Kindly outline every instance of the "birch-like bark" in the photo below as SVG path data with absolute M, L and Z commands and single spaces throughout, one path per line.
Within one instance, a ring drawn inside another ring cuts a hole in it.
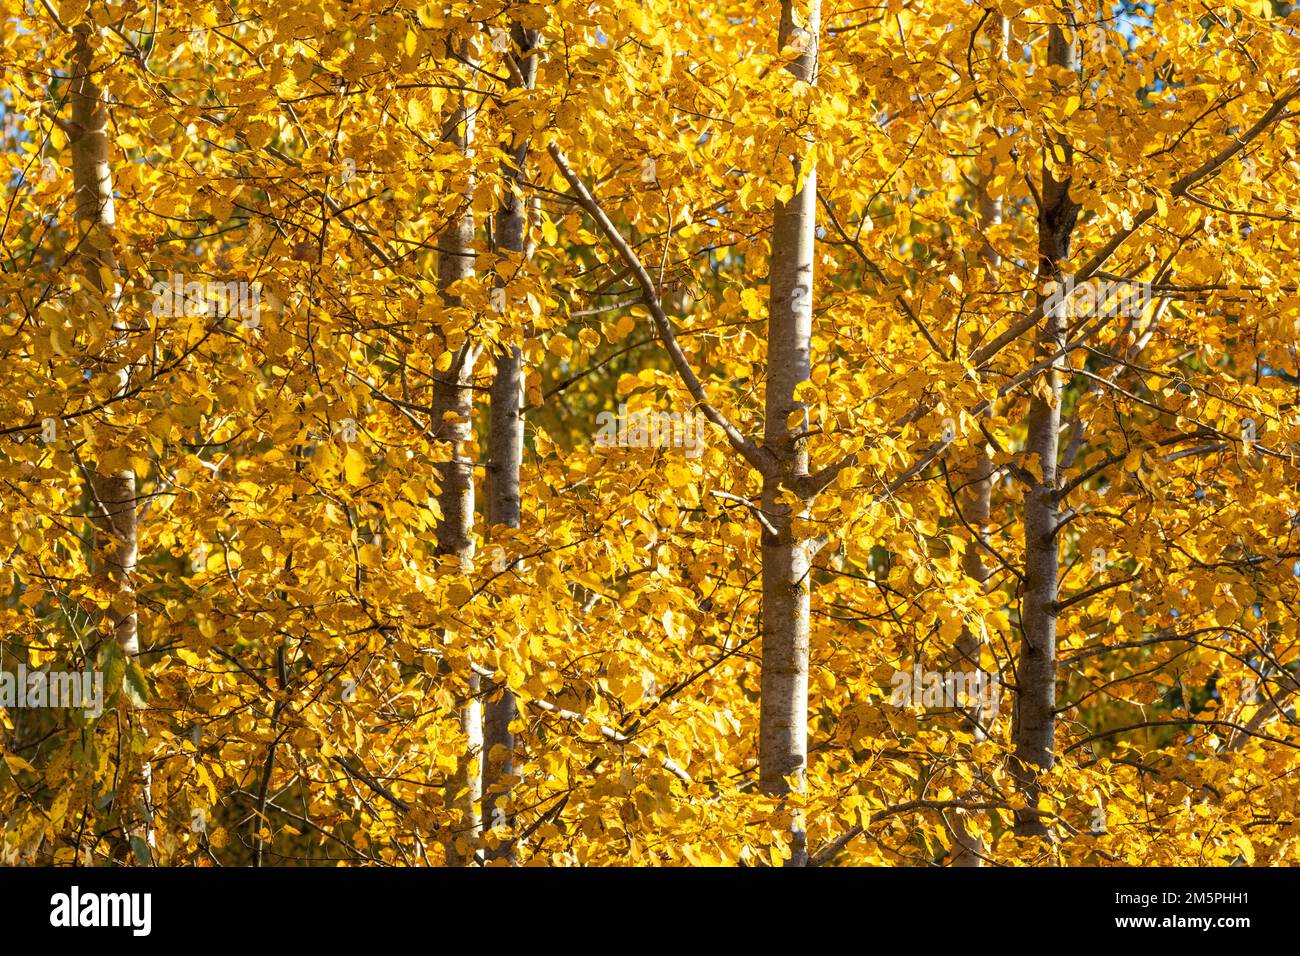
M 521 516 L 520 477 L 524 440 L 524 406 L 522 350 L 516 341 L 497 350 L 495 375 L 491 385 L 487 477 L 488 483 L 487 520 L 489 527 L 519 528 Z M 518 713 L 513 693 L 503 683 L 497 692 L 489 696 L 485 705 L 482 814 L 488 828 L 505 822 L 503 814 L 496 813 L 504 778 L 513 774 L 515 741 L 509 726 Z M 522 190 L 530 140 L 524 136 L 514 145 L 509 161 L 501 167 L 505 187 L 502 203 L 495 216 L 494 233 L 497 250 L 514 263 L 527 255 L 528 204 Z M 529 55 L 538 41 L 537 32 L 516 26 L 512 30 L 512 39 L 520 55 L 516 84 L 531 89 L 536 75 L 536 57 Z M 506 856 L 514 860 L 513 840 Z M 498 283 L 504 285 L 504 277 L 498 275 Z
M 1056 640 L 1059 554 L 1056 536 L 1059 519 L 1056 499 L 1057 465 L 1063 380 L 1061 361 L 1045 370 L 1033 388 L 1027 423 L 1026 468 L 1037 477 L 1025 498 L 1025 575 L 1021 622 L 1022 638 L 1017 673 L 1013 775 L 1028 807 L 1014 816 L 1017 835 L 1048 835 L 1043 816 L 1031 812 L 1038 806 L 1040 772 L 1052 768 L 1055 758 Z M 1044 162 L 1039 213 L 1039 304 L 1044 307 L 1044 323 L 1037 340 L 1037 358 L 1041 360 L 1064 346 L 1068 314 L 1063 295 L 1058 305 L 1048 308 L 1047 284 L 1063 282 L 1061 263 L 1068 259 L 1071 237 L 1080 207 L 1071 198 L 1069 167 L 1074 155 L 1067 136 L 1059 138 L 1055 145 L 1065 162 L 1056 165 L 1061 179 Z M 1078 49 L 1070 26 L 1052 27 L 1049 35 L 1048 64 L 1076 71 Z
M 986 442 L 980 440 L 975 461 L 968 475 L 963 515 L 973 539 L 963 556 L 963 572 L 985 592 L 992 571 L 984 559 L 990 540 L 990 522 L 993 467 Z M 953 867 L 981 867 L 988 854 L 983 840 L 972 832 L 964 811 L 956 811 L 950 830 L 954 843 Z M 989 190 L 989 181 L 996 173 L 993 168 L 977 181 L 977 210 L 981 232 L 987 237 L 990 230 L 1003 221 L 1003 201 Z M 964 627 L 955 647 L 965 669 L 980 671 L 982 637 L 968 627 Z M 1010 37 L 1010 19 L 1001 15 L 994 15 L 990 30 L 992 59 L 995 65 L 1005 60 Z M 996 715 L 996 702 L 989 712 L 978 714 L 978 719 L 965 721 L 964 729 L 978 740 L 986 739 L 985 727 Z M 990 274 L 995 275 L 1001 264 L 1001 257 L 986 238 L 981 250 L 981 256 Z
M 475 505 L 474 464 L 465 447 L 472 439 L 472 377 L 479 350 L 468 338 L 454 349 L 448 370 L 435 373 L 430 419 L 434 427 L 434 441 L 448 444 L 449 460 L 439 465 L 441 518 L 435 530 L 439 555 L 458 557 L 462 570 L 469 572 L 473 555 L 472 529 Z M 472 671 L 467 678 L 467 697 L 460 710 L 460 721 L 467 745 L 459 767 L 448 785 L 447 804 L 455 808 L 457 820 L 446 850 L 448 865 L 463 865 L 474 861 L 483 828 L 481 819 L 483 726 L 479 675 Z M 463 307 L 454 284 L 475 275 L 474 224 L 472 179 L 439 239 L 438 284 L 445 310 Z M 475 114 L 464 96 L 444 127 L 444 140 L 455 144 L 467 156 L 472 150 Z M 467 855 L 456 846 L 461 839 L 473 848 Z M 443 332 L 444 337 L 443 348 L 451 348 Z
M 969 527 L 972 539 L 963 556 L 963 572 L 985 592 L 992 571 L 985 559 L 985 548 L 990 542 L 990 522 L 993 466 L 986 443 L 980 439 L 975 461 L 967 476 L 963 509 L 964 523 Z M 986 849 L 982 839 L 972 833 L 963 811 L 957 811 L 950 830 L 954 841 L 953 867 L 978 867 L 983 865 Z M 958 638 L 955 649 L 964 670 L 978 671 L 981 667 L 982 637 L 966 625 Z M 991 197 L 982 179 L 978 185 L 980 222 L 984 230 L 1002 221 L 1001 201 Z M 980 741 L 986 737 L 984 728 L 996 711 L 964 721 L 964 729 Z M 999 257 L 986 242 L 984 257 L 991 270 L 997 269 Z
M 795 397 L 796 386 L 811 377 L 810 357 L 816 202 L 816 167 L 796 161 L 796 174 L 801 186 L 787 203 L 778 205 L 774 217 L 769 273 L 768 362 L 765 408 L 764 444 L 776 464 L 775 472 L 764 477 L 761 502 L 767 526 L 762 533 L 762 638 L 760 724 L 760 786 L 765 793 L 781 796 L 802 788 L 806 771 L 809 633 L 809 542 L 799 536 L 794 527 L 807 508 L 781 487 L 808 475 L 805 416 L 794 415 L 804 407 Z M 803 24 L 796 22 L 793 0 L 783 0 L 778 41 L 783 52 L 792 46 L 803 52 L 788 65 L 792 82 L 816 84 L 820 21 L 820 0 L 810 0 Z M 792 865 L 805 865 L 808 859 L 803 821 L 797 818 L 792 831 Z
M 93 26 L 83 22 L 73 28 L 74 46 L 70 91 L 71 113 L 69 136 L 75 187 L 75 217 L 86 232 L 79 246 L 80 262 L 91 286 L 108 297 L 108 307 L 116 314 L 120 293 L 117 260 L 112 246 L 115 220 L 108 134 L 109 111 L 92 69 L 97 36 Z M 134 576 L 138 555 L 137 477 L 130 467 L 111 472 L 89 471 L 87 475 L 96 530 L 96 546 L 103 551 L 108 575 L 116 594 L 107 612 L 119 647 L 129 659 L 139 655 L 138 623 Z M 152 856 L 154 843 L 151 823 L 150 786 L 151 768 L 147 762 L 141 767 L 144 826 L 133 828 L 132 836 L 143 838 Z M 129 383 L 129 367 L 124 367 L 119 374 L 118 395 L 125 392 Z M 115 318 L 114 328 L 120 337 L 126 328 Z

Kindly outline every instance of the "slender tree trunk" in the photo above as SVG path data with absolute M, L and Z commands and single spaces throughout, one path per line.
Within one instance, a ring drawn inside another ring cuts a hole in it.
M 986 442 L 979 440 L 975 462 L 967 477 L 966 498 L 962 513 L 974 539 L 963 556 L 963 572 L 985 591 L 992 571 L 985 560 L 985 548 L 989 543 L 993 466 Z M 950 832 L 954 842 L 953 867 L 981 867 L 988 853 L 983 840 L 972 833 L 964 811 L 956 811 Z M 995 173 L 991 169 L 989 174 L 980 178 L 977 184 L 978 218 L 982 232 L 987 236 L 990 229 L 1003 221 L 1002 199 L 990 192 L 989 183 Z M 957 640 L 957 651 L 964 668 L 975 671 L 980 669 L 982 637 L 966 626 Z M 994 15 L 990 31 L 993 63 L 997 64 L 1005 60 L 1010 33 L 1010 21 L 1006 16 Z M 990 713 L 979 714 L 978 719 L 965 721 L 965 729 L 978 740 L 986 738 L 985 727 L 997 713 L 995 709 Z M 1001 264 L 1001 258 L 992 244 L 986 240 L 981 250 L 981 256 L 990 274 L 995 274 Z
M 764 443 L 778 465 L 779 476 L 765 479 L 761 503 L 767 525 L 762 536 L 762 646 L 760 724 L 760 786 L 767 794 L 784 795 L 802 787 L 806 771 L 809 632 L 809 542 L 801 538 L 793 527 L 806 508 L 780 487 L 790 479 L 808 475 L 806 416 L 791 429 L 788 419 L 804 406 L 795 399 L 795 387 L 809 378 L 816 207 L 816 168 L 796 164 L 803 188 L 775 211 L 769 274 L 768 357 Z M 788 67 L 794 82 L 816 83 L 821 0 L 810 0 L 804 23 L 796 23 L 793 0 L 783 0 L 778 38 L 782 51 L 793 44 L 803 51 Z M 806 833 L 798 816 L 792 831 L 792 866 L 807 863 Z
M 456 556 L 463 571 L 470 571 L 473 554 L 472 530 L 475 505 L 473 463 L 465 448 L 472 438 L 472 377 L 479 350 L 468 338 L 454 347 L 444 336 L 443 348 L 452 349 L 451 364 L 445 372 L 435 372 L 431 416 L 435 440 L 449 444 L 449 460 L 439 466 L 440 486 L 439 503 L 442 514 L 436 533 L 439 554 Z M 481 807 L 483 728 L 479 675 L 471 672 L 467 678 L 467 696 L 459 714 L 467 750 L 448 788 L 447 802 L 456 808 L 458 820 L 447 846 L 448 865 L 462 865 L 474 861 L 482 832 Z M 438 283 L 445 309 L 457 309 L 463 306 L 453 286 L 475 272 L 473 193 L 472 181 L 439 238 Z M 467 154 L 472 150 L 475 115 L 464 97 L 447 122 L 443 137 Z M 456 842 L 462 839 L 472 847 L 468 855 L 459 849 Z
M 489 526 L 520 527 L 520 477 L 524 440 L 524 409 L 522 353 L 518 344 L 513 342 L 497 351 L 495 375 L 490 389 L 490 419 L 488 449 L 488 486 L 487 519 Z M 504 684 L 485 703 L 482 814 L 488 828 L 504 821 L 496 811 L 504 777 L 514 774 L 514 737 L 509 728 L 517 713 L 516 702 L 512 693 Z M 515 144 L 509 162 L 503 164 L 502 173 L 505 189 L 501 206 L 496 213 L 494 233 L 497 251 L 515 263 L 527 254 L 528 203 L 521 189 L 530 141 L 526 138 Z M 536 58 L 528 55 L 537 42 L 537 32 L 516 27 L 512 31 L 513 42 L 520 55 L 520 76 L 513 82 L 531 88 L 535 79 Z M 498 283 L 505 284 L 498 265 Z M 513 848 L 506 854 L 514 862 Z
M 520 527 L 519 472 L 522 460 L 523 419 L 522 354 L 517 344 L 498 352 L 495 373 L 490 392 L 489 473 L 489 498 L 487 504 L 487 519 L 490 526 Z M 518 713 L 513 693 L 502 682 L 498 688 L 491 688 L 484 709 L 482 816 L 489 828 L 506 823 L 496 809 L 502 793 L 502 779 L 513 774 L 515 741 L 510 726 Z
M 92 26 L 84 22 L 73 28 L 75 40 L 70 92 L 71 112 L 69 139 L 74 175 L 76 219 L 86 231 L 79 247 L 81 264 L 92 287 L 108 297 L 108 307 L 116 313 L 120 292 L 118 265 L 112 245 L 115 225 L 112 179 L 108 138 L 108 110 L 92 69 L 97 36 Z M 133 469 L 123 468 L 110 472 L 94 471 L 87 473 L 98 546 L 104 552 L 107 571 L 116 593 L 108 611 L 117 643 L 129 659 L 139 655 L 138 624 L 134 575 L 138 557 L 137 484 Z M 143 839 L 153 857 L 150 787 L 151 769 L 147 762 L 141 768 L 143 825 L 127 827 L 132 837 Z M 119 371 L 119 395 L 126 391 L 129 381 L 129 366 Z M 119 334 L 117 345 L 122 345 L 126 326 L 115 320 L 114 327 Z
M 988 544 L 993 467 L 985 445 L 981 440 L 976 461 L 967 479 L 966 500 L 963 510 L 965 520 L 972 530 L 974 539 L 963 556 L 963 572 L 985 591 L 991 572 L 979 543 Z M 972 833 L 964 811 L 956 811 L 950 830 L 954 843 L 953 867 L 981 867 L 987 854 L 983 840 Z M 982 638 L 968 627 L 964 627 L 957 641 L 956 647 L 962 668 L 971 671 L 980 671 Z M 978 740 L 986 739 L 985 727 L 996 712 L 976 713 L 975 718 L 964 720 L 964 729 Z
M 985 591 L 992 569 L 986 564 L 981 544 L 987 545 L 990 539 L 989 529 L 993 466 L 985 443 L 980 441 L 975 463 L 967 478 L 966 501 L 963 507 L 965 522 L 971 528 L 973 539 L 963 556 L 963 572 Z M 950 829 L 954 842 L 953 867 L 982 867 L 987 851 L 982 839 L 972 833 L 964 811 L 957 811 Z M 982 637 L 968 627 L 964 627 L 955 646 L 963 669 L 973 671 L 981 670 Z M 991 712 L 979 713 L 964 722 L 964 729 L 978 740 L 986 739 L 985 726 L 997 714 L 995 708 Z
M 1041 816 L 1032 812 L 1038 806 L 1038 774 L 1053 767 L 1055 756 L 1056 645 L 1058 578 L 1058 511 L 1055 497 L 1063 379 L 1060 361 L 1045 371 L 1033 390 L 1027 422 L 1026 466 L 1036 477 L 1025 498 L 1025 575 L 1021 623 L 1022 637 L 1017 676 L 1013 773 L 1028 808 L 1016 812 L 1015 831 L 1018 835 L 1046 835 L 1048 831 Z M 1061 179 L 1044 163 L 1039 214 L 1039 284 L 1062 281 L 1061 263 L 1068 258 L 1071 236 L 1080 207 L 1069 196 L 1071 182 L 1068 169 L 1073 157 L 1068 138 L 1061 136 L 1056 145 L 1066 161 L 1059 168 Z M 1065 341 L 1067 306 L 1062 295 L 1060 305 L 1047 309 L 1038 339 L 1038 359 L 1058 351 Z M 1077 70 L 1077 53 L 1072 29 L 1054 26 L 1050 29 L 1048 64 Z M 1040 287 L 1040 304 L 1048 301 Z

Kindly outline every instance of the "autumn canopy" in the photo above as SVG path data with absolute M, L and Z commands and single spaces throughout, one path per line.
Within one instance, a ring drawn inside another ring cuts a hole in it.
M 774 865 L 1254 865 L 1299 863 L 1300 354 L 1300 13 L 1287 3 L 754 0 L 339 0 L 0 0 L 0 231 L 0 861 L 11 864 Z

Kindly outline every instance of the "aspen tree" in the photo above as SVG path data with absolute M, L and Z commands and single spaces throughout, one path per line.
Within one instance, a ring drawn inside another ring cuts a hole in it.
M 806 503 L 791 500 L 790 485 L 808 476 L 807 413 L 795 394 L 797 386 L 810 378 L 817 190 L 816 167 L 811 159 L 794 162 L 799 187 L 791 199 L 775 209 L 771 242 L 767 339 L 768 363 L 764 418 L 764 448 L 771 454 L 776 466 L 763 482 L 762 510 L 766 520 L 762 548 L 763 632 L 760 737 L 760 784 L 767 793 L 782 795 L 801 787 L 807 759 L 810 550 L 797 528 L 797 521 L 806 514 Z M 787 66 L 792 83 L 816 85 L 820 36 L 820 0 L 812 0 L 801 17 L 793 0 L 783 0 L 777 46 L 784 52 L 792 47 L 800 52 Z M 808 860 L 802 824 L 796 823 L 791 864 L 800 866 Z
M 79 254 L 85 277 L 112 312 L 117 313 L 121 291 L 117 259 L 113 248 L 115 220 L 112 169 L 108 137 L 109 111 L 94 62 L 99 29 L 85 20 L 72 27 L 75 42 L 70 80 L 71 117 L 68 131 L 75 187 L 75 215 L 85 232 L 80 241 Z M 140 652 L 134 576 L 138 558 L 138 505 L 137 474 L 129 464 L 107 471 L 92 466 L 87 473 L 98 547 L 103 549 L 108 575 L 115 592 L 107 612 L 117 644 L 128 660 L 135 661 Z M 117 396 L 129 389 L 131 368 L 124 354 L 129 346 L 129 329 L 118 319 L 112 324 L 118 338 L 105 363 L 118 380 Z M 144 822 L 130 833 L 137 855 L 152 856 L 153 832 L 149 824 L 151 768 L 146 761 L 140 771 Z
M 524 444 L 525 409 L 522 352 L 519 341 L 510 341 L 496 349 L 494 375 L 491 383 L 487 475 L 487 525 L 518 529 L 521 520 L 520 473 Z M 525 255 L 530 205 L 524 193 L 530 137 L 519 135 L 501 169 L 503 187 L 501 203 L 494 220 L 494 242 L 500 257 L 497 268 L 499 285 L 507 309 L 509 301 L 504 291 L 508 274 L 514 272 Z M 510 727 L 518 712 L 513 692 L 502 683 L 484 705 L 483 818 L 487 827 L 494 826 L 502 779 L 513 774 L 515 739 Z M 515 25 L 510 33 L 513 46 L 511 88 L 531 89 L 536 79 L 538 32 Z
M 982 590 L 986 590 L 993 570 L 988 563 L 987 552 L 990 541 L 990 522 L 994 469 L 987 441 L 983 436 L 977 436 L 974 463 L 964 480 L 963 520 L 972 539 L 963 555 L 962 570 Z M 979 226 L 986 238 L 981 247 L 981 258 L 991 276 L 996 276 L 1001 265 L 1001 257 L 988 237 L 990 231 L 1003 222 L 1003 201 L 991 188 L 990 181 L 996 177 L 996 166 L 976 179 L 976 208 Z M 986 848 L 982 839 L 972 833 L 964 811 L 956 811 L 951 829 L 954 842 L 953 866 L 978 868 L 984 864 Z M 993 14 L 988 28 L 991 71 L 995 73 L 1006 59 L 1011 33 L 1011 19 L 1001 14 Z M 968 626 L 964 626 L 956 644 L 957 655 L 966 667 L 976 671 L 981 669 L 981 650 L 985 641 Z M 974 719 L 966 721 L 965 727 L 978 741 L 987 738 L 986 727 L 996 715 L 996 704 L 991 713 L 975 712 Z
M 441 341 L 442 357 L 435 371 L 430 415 L 435 441 L 446 443 L 448 460 L 439 467 L 441 517 L 436 528 L 439 555 L 452 558 L 463 572 L 469 572 L 474 552 L 472 533 L 475 508 L 474 463 L 466 448 L 472 439 L 473 375 L 481 347 L 466 334 L 451 336 L 443 329 L 434 330 Z M 472 671 L 466 675 L 467 690 L 459 715 L 467 746 L 459 768 L 449 784 L 447 797 L 460 813 L 447 846 L 448 863 L 456 866 L 474 861 L 482 828 L 481 805 L 482 793 L 483 719 L 479 673 Z M 475 216 L 473 206 L 473 176 L 468 174 L 465 194 L 454 198 L 447 224 L 438 237 L 438 283 L 444 313 L 464 308 L 459 284 L 475 275 Z M 472 158 L 476 112 L 468 93 L 461 93 L 443 128 L 444 140 L 455 145 L 464 156 Z M 456 51 L 455 58 L 469 61 L 468 43 Z M 459 848 L 462 841 L 471 848 L 468 854 Z
M 1034 479 L 1024 501 L 1025 576 L 1021 626 L 1022 639 L 1016 676 L 1013 771 L 1027 808 L 1016 812 L 1016 833 L 1022 835 L 1047 835 L 1047 826 L 1038 811 L 1037 773 L 1051 769 L 1055 762 L 1057 609 L 1059 561 L 1057 490 L 1058 449 L 1066 364 L 1055 358 L 1065 344 L 1068 320 L 1067 301 L 1062 295 L 1052 299 L 1048 290 L 1064 283 L 1062 263 L 1069 258 L 1071 239 L 1080 207 L 1071 196 L 1073 147 L 1068 137 L 1060 136 L 1049 141 L 1043 163 L 1038 213 L 1038 304 L 1045 316 L 1037 338 L 1037 358 L 1051 361 L 1034 383 L 1028 411 L 1024 466 Z M 1072 22 L 1073 10 L 1062 8 L 1063 22 L 1048 27 L 1047 66 L 1074 74 L 1078 67 L 1078 54 Z

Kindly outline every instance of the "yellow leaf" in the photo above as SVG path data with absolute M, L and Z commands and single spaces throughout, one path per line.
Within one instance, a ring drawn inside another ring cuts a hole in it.
M 365 479 L 366 461 L 364 456 L 358 447 L 353 446 L 349 448 L 344 460 L 344 469 L 347 483 L 355 487 L 360 486 Z
M 22 771 L 35 773 L 36 771 L 32 765 L 19 756 L 12 754 L 5 754 L 4 759 L 9 768 L 12 773 L 16 774 Z
M 1247 865 L 1253 865 L 1255 860 L 1255 852 L 1252 844 L 1249 838 L 1243 835 L 1236 839 L 1235 844 L 1245 858 Z

